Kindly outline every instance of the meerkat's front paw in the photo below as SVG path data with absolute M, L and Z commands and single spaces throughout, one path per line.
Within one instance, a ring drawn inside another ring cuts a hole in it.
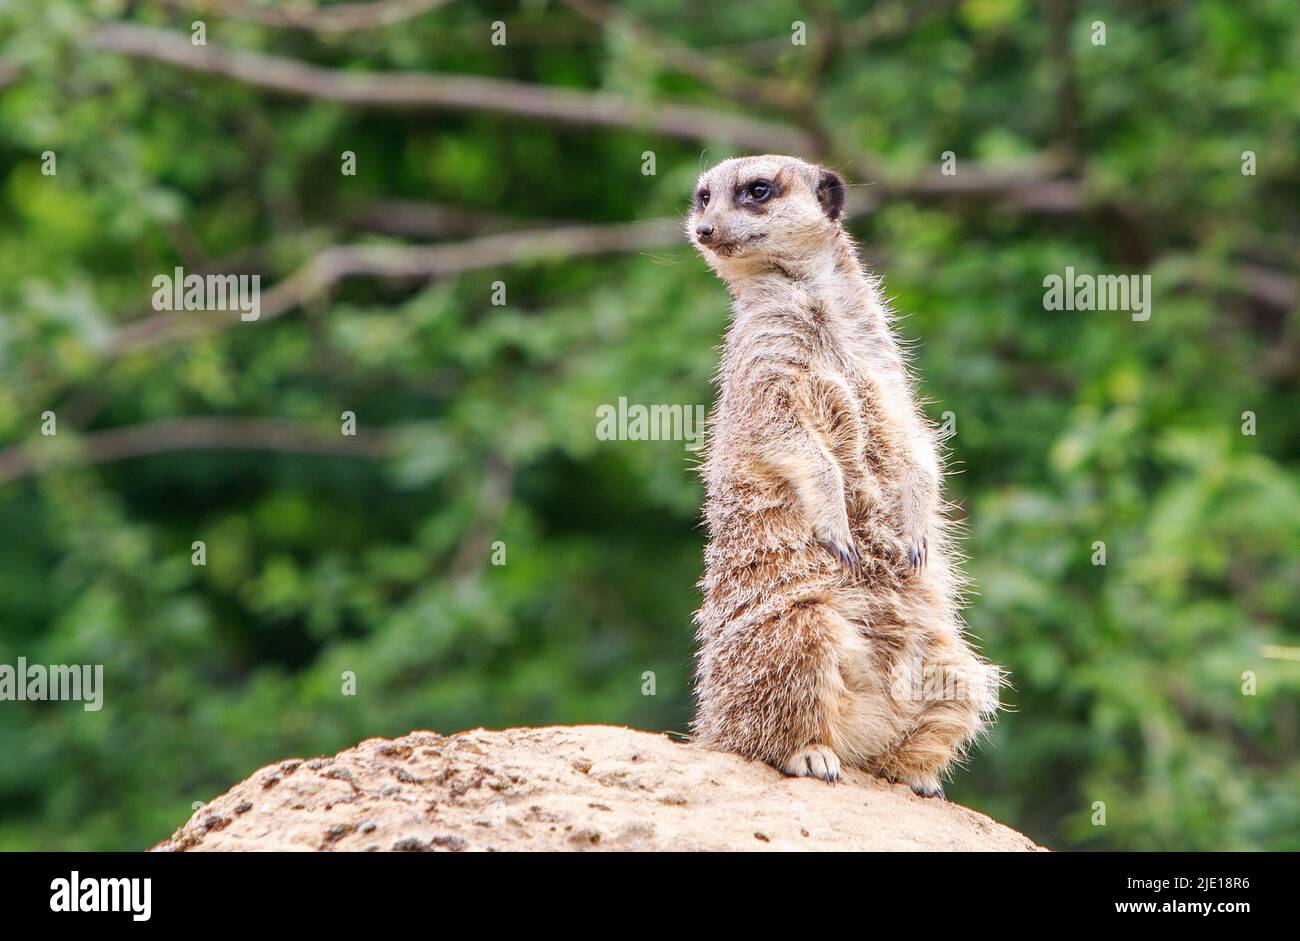
M 781 771 L 790 776 L 800 776 L 817 777 L 828 783 L 836 783 L 840 778 L 840 761 L 833 751 L 824 745 L 809 745 L 793 754 L 782 766 Z
M 914 573 L 918 573 L 928 563 L 928 537 L 924 532 L 912 531 L 903 538 L 907 549 L 909 565 L 909 569 Z
M 818 540 L 849 570 L 856 573 L 860 571 L 862 563 L 860 553 L 854 544 L 846 520 L 842 525 L 834 527 L 819 527 L 817 533 Z
M 827 547 L 847 569 L 855 573 L 861 570 L 861 556 L 851 540 L 843 545 L 836 540 L 823 540 Z

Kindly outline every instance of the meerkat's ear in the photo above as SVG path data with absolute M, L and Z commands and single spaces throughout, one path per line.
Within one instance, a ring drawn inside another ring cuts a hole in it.
M 846 196 L 846 184 L 842 177 L 834 171 L 822 168 L 816 189 L 817 198 L 828 218 L 833 221 L 839 219 L 842 213 Z

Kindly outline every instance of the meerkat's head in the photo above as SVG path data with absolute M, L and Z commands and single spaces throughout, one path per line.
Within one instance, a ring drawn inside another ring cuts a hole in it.
M 704 172 L 698 180 L 686 226 L 687 235 L 713 269 L 727 279 L 757 267 L 795 263 L 824 251 L 840 230 L 846 187 L 843 178 L 833 171 L 789 156 L 766 155 L 729 159 Z

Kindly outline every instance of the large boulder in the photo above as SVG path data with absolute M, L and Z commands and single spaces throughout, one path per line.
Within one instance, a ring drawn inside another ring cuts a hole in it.
M 837 786 L 808 778 L 788 779 L 765 764 L 675 741 L 663 735 L 603 725 L 471 731 L 452 736 L 417 731 L 393 740 L 370 739 L 333 757 L 287 760 L 265 767 L 200 809 L 171 838 L 154 849 L 168 851 L 293 850 L 318 851 L 629 850 L 1036 850 L 1032 840 L 976 812 L 942 800 L 917 798 L 909 789 L 849 770 Z

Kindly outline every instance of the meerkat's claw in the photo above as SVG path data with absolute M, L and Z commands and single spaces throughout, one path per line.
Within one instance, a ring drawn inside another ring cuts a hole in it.
M 925 567 L 928 562 L 928 537 L 922 535 L 919 541 L 911 542 L 908 546 L 909 569 L 914 573 L 919 573 L 921 569 Z
M 846 568 L 855 573 L 859 572 L 861 568 L 861 556 L 856 547 L 850 542 L 846 545 L 841 545 L 836 539 L 826 539 L 824 543 Z
M 826 746 L 818 745 L 809 745 L 793 754 L 784 764 L 781 769 L 786 775 L 797 777 L 802 776 L 817 777 L 829 784 L 833 784 L 840 780 L 840 761 L 833 751 Z
M 907 782 L 914 793 L 923 798 L 937 798 L 942 801 L 946 801 L 946 796 L 942 785 L 935 781 L 923 780 L 914 780 Z

